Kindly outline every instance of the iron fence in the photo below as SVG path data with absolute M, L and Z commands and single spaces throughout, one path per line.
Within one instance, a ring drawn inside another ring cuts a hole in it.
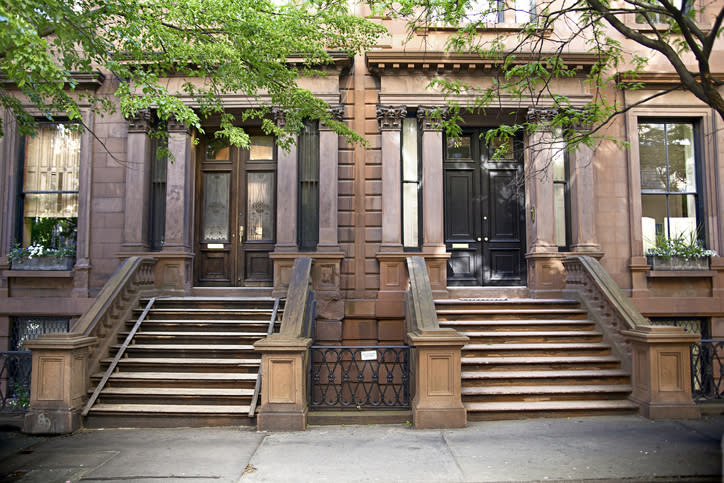
M 0 351 L 0 410 L 4 413 L 20 413 L 25 412 L 29 404 L 30 394 L 30 385 L 32 356 L 30 351 Z
M 698 401 L 724 399 L 724 383 L 722 379 L 722 374 L 724 363 L 724 339 L 702 339 L 701 341 L 691 345 L 691 358 L 692 392 L 693 398 Z
M 384 409 L 395 408 L 406 409 L 410 407 L 409 386 L 409 346 L 311 346 L 309 364 L 310 362 L 309 404 L 312 409 Z

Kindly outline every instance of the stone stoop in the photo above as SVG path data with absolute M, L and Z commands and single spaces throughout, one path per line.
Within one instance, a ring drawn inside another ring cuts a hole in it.
M 259 374 L 260 358 L 252 346 L 257 340 L 266 337 L 275 299 L 266 297 L 247 298 L 227 297 L 174 297 L 157 299 L 85 420 L 85 427 L 171 427 L 249 425 L 256 423 L 248 414 Z M 117 351 L 148 301 L 143 299 L 131 318 L 126 321 L 127 330 L 119 334 L 119 342 L 113 349 Z M 104 374 L 100 372 L 91 376 L 93 391 Z M 104 372 L 115 354 L 102 362 Z M 276 320 L 281 320 L 281 305 Z
M 632 391 L 630 374 L 622 369 L 621 362 L 594 323 L 577 301 L 565 300 L 513 299 L 472 299 L 436 300 L 436 308 L 440 326 L 452 328 L 471 339 L 462 349 L 462 398 L 470 420 L 518 419 L 531 417 L 593 415 L 637 411 L 637 406 L 628 399 Z

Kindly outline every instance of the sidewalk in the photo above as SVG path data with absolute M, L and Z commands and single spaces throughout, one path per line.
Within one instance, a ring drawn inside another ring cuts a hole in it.
M 188 483 L 206 482 L 327 481 L 451 481 L 619 481 L 721 481 L 722 456 L 721 439 L 724 432 L 724 416 L 709 417 L 698 421 L 651 421 L 635 416 L 608 416 L 602 417 L 483 422 L 472 423 L 465 429 L 416 431 L 404 425 L 357 426 L 315 426 L 302 433 L 259 433 L 249 428 L 162 429 L 114 429 L 81 431 L 70 436 L 52 437 L 33 437 L 14 432 L 0 432 L 0 481 L 41 482 L 83 481 L 181 482 Z

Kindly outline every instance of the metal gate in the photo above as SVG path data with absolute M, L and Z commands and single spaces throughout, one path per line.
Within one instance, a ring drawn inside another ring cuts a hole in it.
M 410 407 L 409 394 L 409 346 L 311 346 L 309 357 L 309 407 L 315 409 L 386 409 L 393 408 L 406 409 Z

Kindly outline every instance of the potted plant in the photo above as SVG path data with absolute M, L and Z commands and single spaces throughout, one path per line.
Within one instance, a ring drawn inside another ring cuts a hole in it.
M 717 255 L 715 251 L 704 248 L 700 240 L 696 239 L 694 233 L 690 233 L 687 238 L 682 234 L 672 238 L 668 238 L 662 235 L 658 235 L 656 241 L 656 246 L 648 250 L 647 259 L 653 270 L 708 270 L 710 257 Z
M 75 261 L 75 248 L 76 218 L 36 218 L 31 225 L 31 245 L 24 247 L 17 243 L 8 255 L 12 270 L 71 270 Z

